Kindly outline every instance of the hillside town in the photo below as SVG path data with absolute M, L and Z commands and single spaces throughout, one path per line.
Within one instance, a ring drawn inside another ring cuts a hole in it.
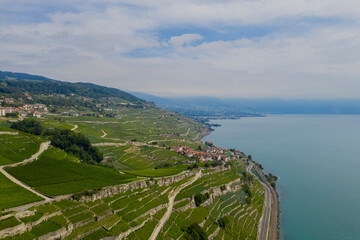
M 42 114 L 48 113 L 48 109 L 45 104 L 41 104 L 37 103 L 31 104 L 28 103 L 24 100 L 32 100 L 32 96 L 26 93 L 23 98 L 21 97 L 17 99 L 10 97 L 0 96 L 0 117 L 12 116 L 12 117 L 16 115 L 18 116 L 25 117 L 31 117 L 41 118 Z

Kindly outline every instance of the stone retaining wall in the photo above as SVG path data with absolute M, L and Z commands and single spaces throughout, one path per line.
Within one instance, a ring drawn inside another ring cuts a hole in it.
M 69 235 L 72 232 L 73 228 L 73 224 L 70 223 L 67 227 L 68 228 L 64 227 L 56 231 L 46 234 L 42 236 L 38 237 L 38 240 L 49 240 L 62 239 Z

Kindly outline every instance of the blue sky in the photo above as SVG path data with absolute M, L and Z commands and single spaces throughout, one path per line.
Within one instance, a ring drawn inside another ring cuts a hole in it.
M 116 0 L 40 1 L 1 0 L 0 5 L 0 70 L 32 73 L 67 81 L 85 81 L 119 88 L 124 90 L 144 92 L 164 96 L 202 96 L 259 98 L 270 97 L 293 98 L 358 98 L 360 87 L 360 2 L 353 0 L 319 0 L 315 1 L 303 0 L 221 0 L 184 0 L 180 1 L 158 0 L 149 1 L 141 0 Z

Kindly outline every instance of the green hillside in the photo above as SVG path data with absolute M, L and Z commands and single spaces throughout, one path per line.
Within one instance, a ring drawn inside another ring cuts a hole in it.
M 19 133 L 18 135 L 0 135 L 0 165 L 5 165 L 14 163 L 22 161 L 30 157 L 38 151 L 41 142 L 43 141 L 38 138 L 32 135 L 23 133 Z M 4 128 L 0 128 L 0 132 Z
M 0 70 L 0 93 L 15 94 L 24 93 L 28 93 L 31 95 L 42 95 L 59 94 L 63 94 L 67 96 L 74 94 L 85 97 L 89 97 L 97 99 L 105 97 L 115 97 L 119 98 L 135 103 L 144 103 L 144 101 L 130 94 L 125 92 L 118 89 L 101 86 L 89 83 L 81 82 L 76 83 L 64 82 L 51 79 L 35 75 L 26 74 L 22 73 L 2 72 Z
M 80 163 L 73 157 L 56 148 L 51 148 L 43 153 L 38 160 L 28 164 L 12 168 L 5 169 L 5 170 L 18 179 L 40 192 L 50 196 L 55 196 L 78 192 L 88 189 L 95 189 L 101 187 L 120 184 L 134 180 L 134 175 L 121 174 L 113 169 L 106 168 Z
M 265 191 L 259 181 L 245 171 L 250 164 L 246 155 L 239 150 L 218 148 L 210 142 L 203 143 L 201 139 L 211 131 L 208 125 L 179 114 L 162 109 L 119 90 L 85 83 L 66 83 L 38 76 L 18 73 L 0 72 L 0 104 L 19 114 L 0 117 L 0 168 L 4 168 L 0 176 L 0 218 L 0 239 L 46 239 L 52 237 L 56 239 L 101 239 L 107 237 L 111 239 L 149 239 L 156 227 L 160 228 L 156 239 L 192 239 L 193 235 L 204 239 L 257 239 L 259 222 L 262 215 Z M 38 152 L 41 145 L 39 157 L 29 162 L 21 162 Z M 164 216 L 169 216 L 162 226 L 158 225 Z M 2 167 L 14 163 L 18 165 Z M 46 144 L 41 142 L 50 142 L 50 147 Z M 168 208 L 171 203 L 174 208 Z

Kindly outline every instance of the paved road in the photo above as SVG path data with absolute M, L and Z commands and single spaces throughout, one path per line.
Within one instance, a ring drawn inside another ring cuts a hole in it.
M 264 186 L 265 190 L 265 198 L 264 203 L 265 207 L 264 208 L 262 217 L 259 224 L 259 232 L 258 239 L 261 240 L 267 240 L 269 229 L 270 218 L 271 212 L 271 205 L 272 207 L 271 198 L 271 191 L 268 186 L 261 181 L 259 182 Z M 258 177 L 252 173 L 251 170 L 253 168 L 253 164 L 251 161 L 249 165 L 247 168 L 247 172 L 248 172 L 256 177 Z
M 6 167 L 14 167 L 19 165 L 24 164 L 31 162 L 35 160 L 46 150 L 47 150 L 50 144 L 50 142 L 42 142 L 40 146 L 39 151 L 33 155 L 29 158 L 24 160 L 24 161 L 12 164 L 1 166 L 0 167 L 0 172 L 10 180 L 20 186 L 41 197 L 48 201 L 52 200 L 48 197 L 38 192 L 25 184 L 12 176 L 3 169 Z
M 195 176 L 194 178 L 178 187 L 176 190 L 169 193 L 169 202 L 168 207 L 166 212 L 157 225 L 152 233 L 152 234 L 149 239 L 150 240 L 155 240 L 157 237 L 160 231 L 163 227 L 169 218 L 172 212 L 174 203 L 174 200 L 178 193 L 184 188 L 190 185 L 196 181 L 201 175 L 201 171 L 199 171 Z

